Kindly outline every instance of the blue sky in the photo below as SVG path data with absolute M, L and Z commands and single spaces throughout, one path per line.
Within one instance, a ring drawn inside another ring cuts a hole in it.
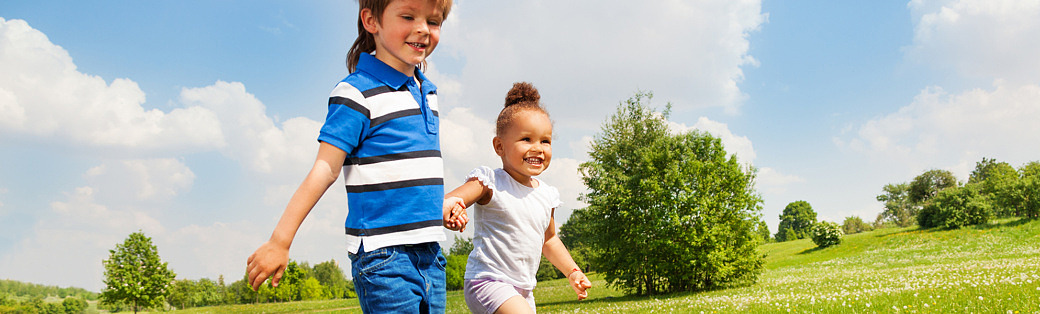
M 774 233 L 782 207 L 795 200 L 808 200 L 822 220 L 838 222 L 853 214 L 871 222 L 882 208 L 874 198 L 884 184 L 908 181 L 928 168 L 951 169 L 962 181 L 983 156 L 1016 165 L 1040 159 L 1040 73 L 1040 1 L 932 0 L 873 2 L 713 0 L 692 2 L 638 2 L 604 6 L 598 1 L 456 2 L 427 73 L 441 89 L 442 143 L 449 189 L 460 183 L 466 172 L 479 165 L 500 165 L 490 146 L 493 120 L 512 81 L 530 81 L 538 87 L 555 122 L 554 161 L 543 179 L 559 188 L 566 204 L 558 211 L 561 222 L 583 205 L 577 197 L 584 189 L 576 170 L 601 125 L 619 103 L 640 90 L 653 91 L 655 107 L 674 105 L 670 123 L 676 131 L 699 129 L 720 136 L 729 151 L 759 169 L 757 188 L 764 200 L 762 215 Z M 351 1 L 245 1 L 107 2 L 0 1 L 0 278 L 101 290 L 101 259 L 130 233 L 141 229 L 158 245 L 161 255 L 181 278 L 241 278 L 247 255 L 267 238 L 290 195 L 311 165 L 330 87 L 347 75 L 343 56 L 356 35 L 356 4 Z M 314 263 L 331 259 L 347 261 L 341 237 L 346 195 L 337 183 L 318 204 L 298 234 L 290 257 Z

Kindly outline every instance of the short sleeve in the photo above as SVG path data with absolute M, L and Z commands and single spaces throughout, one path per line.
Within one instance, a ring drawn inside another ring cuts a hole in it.
M 485 186 L 490 189 L 495 189 L 494 170 L 489 167 L 485 166 L 481 166 L 474 169 L 468 174 L 466 179 L 475 178 L 481 182 Z
M 558 208 L 563 204 L 558 190 L 556 187 L 550 186 L 549 187 L 549 203 L 551 208 Z

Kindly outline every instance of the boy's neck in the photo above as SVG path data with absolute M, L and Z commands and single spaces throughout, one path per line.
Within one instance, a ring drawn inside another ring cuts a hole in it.
M 387 52 L 377 47 L 374 55 L 376 59 L 380 60 L 380 61 L 394 69 L 409 77 L 414 77 L 414 73 L 417 65 L 411 65 L 403 62 L 395 58 Z

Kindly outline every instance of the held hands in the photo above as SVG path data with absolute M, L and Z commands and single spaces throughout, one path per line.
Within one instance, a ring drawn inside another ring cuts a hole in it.
M 579 269 L 575 268 L 568 276 L 568 281 L 574 290 L 578 297 L 578 300 L 582 300 L 588 297 L 587 289 L 591 288 L 592 284 L 586 275 Z
M 443 204 L 443 224 L 445 228 L 455 231 L 463 232 L 468 222 L 468 217 L 466 213 L 466 205 L 463 199 L 458 197 L 453 196 L 444 199 Z
M 251 286 L 254 291 L 258 290 L 261 284 L 273 275 L 272 286 L 277 287 L 282 276 L 287 266 L 288 256 L 288 249 L 269 241 L 255 251 L 247 260 L 247 267 L 248 279 L 247 283 Z

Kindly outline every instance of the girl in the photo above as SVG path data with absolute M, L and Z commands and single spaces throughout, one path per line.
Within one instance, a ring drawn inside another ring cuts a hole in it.
M 536 284 L 535 276 L 542 253 L 560 271 L 566 274 L 579 300 L 586 298 L 591 284 L 586 276 L 577 266 L 557 235 L 553 217 L 555 208 L 561 203 L 557 189 L 535 178 L 549 166 L 551 159 L 552 124 L 546 111 L 539 103 L 539 93 L 530 83 L 516 83 L 506 96 L 505 107 L 498 116 L 493 146 L 502 161 L 502 167 L 494 170 L 482 166 L 470 172 L 468 181 L 445 196 L 444 211 L 455 217 L 467 207 L 475 203 L 475 227 L 474 248 L 469 257 L 465 275 L 464 294 L 470 310 L 475 313 L 534 313 L 535 304 L 532 292 Z
M 254 290 L 271 276 L 276 287 L 286 267 L 290 245 L 301 224 L 318 200 L 343 170 L 348 198 L 348 214 L 345 221 L 345 237 L 354 283 L 362 311 L 369 313 L 443 313 L 446 305 L 444 259 L 437 241 L 445 240 L 442 225 L 456 230 L 457 216 L 446 222 L 443 217 L 443 168 L 438 137 L 437 88 L 420 72 L 420 67 L 438 44 L 441 24 L 446 18 L 452 5 L 452 0 L 359 0 L 358 37 L 348 54 L 348 69 L 352 73 L 336 85 L 329 98 L 327 117 L 318 137 L 319 147 L 316 160 L 311 170 L 290 200 L 269 240 L 258 248 L 247 260 L 248 280 Z

